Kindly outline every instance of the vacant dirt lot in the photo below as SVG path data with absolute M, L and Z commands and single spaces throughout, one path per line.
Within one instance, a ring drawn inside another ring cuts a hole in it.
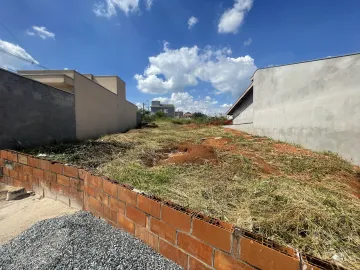
M 159 128 L 135 130 L 127 133 L 106 136 L 96 141 L 90 141 L 74 144 L 63 144 L 28 150 L 32 154 L 46 154 L 47 158 L 88 167 L 120 182 L 129 184 L 137 188 L 229 222 L 261 234 L 280 243 L 292 246 L 307 253 L 356 269 L 360 267 L 360 169 L 331 153 L 317 153 L 300 147 L 246 134 L 238 131 L 228 130 L 218 126 L 178 125 L 167 122 L 159 122 Z

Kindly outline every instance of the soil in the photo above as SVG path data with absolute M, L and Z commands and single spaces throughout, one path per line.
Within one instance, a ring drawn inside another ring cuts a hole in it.
M 69 207 L 61 203 L 61 202 L 35 196 L 31 196 L 24 199 L 11 201 L 0 201 L 0 245 L 15 237 L 39 221 L 67 214 L 75 213 L 77 210 Z
M 312 151 L 298 147 L 291 145 L 278 143 L 273 145 L 276 152 L 283 153 L 298 154 L 312 156 L 316 155 Z
M 209 162 L 213 164 L 217 164 L 217 156 L 215 152 L 213 147 L 208 145 L 200 145 L 189 143 L 185 143 L 177 147 L 176 151 L 169 154 L 168 158 L 159 162 L 159 164 L 182 164 L 186 163 L 195 164 L 204 164 Z
M 198 125 L 194 123 L 186 125 L 184 125 L 182 126 L 186 129 L 195 129 L 200 128 L 200 125 Z

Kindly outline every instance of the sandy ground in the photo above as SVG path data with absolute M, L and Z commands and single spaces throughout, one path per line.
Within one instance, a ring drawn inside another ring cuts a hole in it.
M 0 245 L 15 237 L 30 227 L 37 222 L 46 219 L 52 218 L 63 215 L 75 213 L 77 210 L 67 206 L 58 201 L 44 198 L 39 199 L 37 196 L 31 196 L 20 200 L 8 201 L 0 200 Z

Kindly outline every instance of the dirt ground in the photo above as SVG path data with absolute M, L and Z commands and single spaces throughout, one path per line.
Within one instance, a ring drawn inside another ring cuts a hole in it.
M 20 200 L 8 201 L 0 200 L 0 245 L 12 239 L 39 221 L 67 214 L 75 213 L 77 210 L 69 207 L 57 201 L 44 198 L 39 199 L 37 196 L 31 196 Z

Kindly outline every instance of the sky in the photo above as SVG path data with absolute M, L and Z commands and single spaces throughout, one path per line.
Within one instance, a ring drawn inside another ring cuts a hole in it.
M 127 99 L 135 104 L 150 104 L 151 100 L 159 100 L 164 103 L 174 103 L 177 110 L 194 112 L 198 111 L 212 115 L 224 114 L 250 83 L 250 79 L 256 69 L 291 63 L 360 52 L 360 0 L 305 0 L 299 1 L 277 0 L 85 0 L 0 0 L 0 66 L 11 70 L 26 69 L 42 69 L 41 66 L 51 69 L 74 69 L 81 73 L 91 73 L 95 75 L 116 75 L 126 82 L 126 91 Z M 4 50 L 19 57 L 27 59 L 30 63 L 1 52 Z

